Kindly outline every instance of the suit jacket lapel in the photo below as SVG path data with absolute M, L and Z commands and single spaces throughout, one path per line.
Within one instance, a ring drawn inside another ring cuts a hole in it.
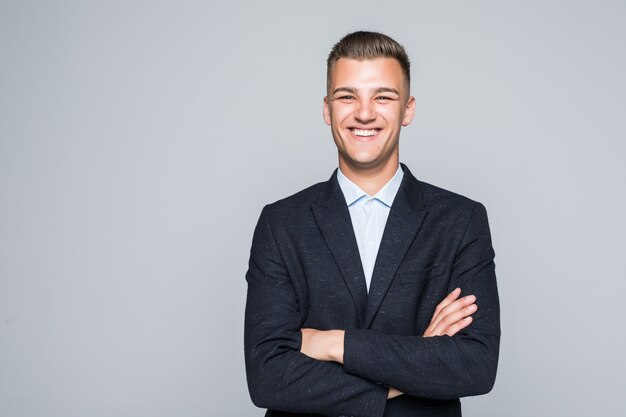
M 377 256 L 370 286 L 363 326 L 365 328 L 369 327 L 399 267 L 424 220 L 428 211 L 424 206 L 418 181 L 413 176 L 405 165 L 402 165 L 404 172 L 404 178 L 392 205 L 387 221 Z
M 321 193 L 317 203 L 313 203 L 311 207 L 318 226 L 325 241 L 341 273 L 347 287 L 357 308 L 360 321 L 363 322 L 367 300 L 367 290 L 363 270 L 349 211 L 343 194 L 336 178 L 336 170 Z

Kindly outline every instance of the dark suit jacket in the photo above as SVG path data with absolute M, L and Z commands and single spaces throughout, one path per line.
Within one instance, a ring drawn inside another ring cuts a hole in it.
M 403 165 L 404 178 L 390 211 L 378 254 L 368 295 L 349 212 L 335 173 L 328 182 L 320 183 L 264 208 L 255 230 L 247 276 L 248 288 L 245 321 L 245 356 L 249 392 L 255 405 L 269 409 L 266 416 L 301 416 L 306 415 L 382 417 L 419 416 L 461 416 L 459 397 L 483 394 L 491 390 L 495 380 L 500 336 L 499 307 L 490 234 L 485 207 L 470 199 L 419 181 Z M 429 323 L 437 304 L 457 286 L 466 294 L 476 294 L 478 308 L 471 325 L 455 336 L 421 337 Z M 301 335 L 299 329 L 304 327 L 323 329 L 345 329 L 344 365 L 314 360 L 300 353 Z M 405 394 L 387 402 L 388 385 L 398 389 Z

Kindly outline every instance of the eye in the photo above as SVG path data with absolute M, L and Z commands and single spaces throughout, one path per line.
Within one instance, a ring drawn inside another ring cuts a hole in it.
M 393 100 L 393 98 L 388 96 L 380 96 L 376 97 L 376 100 L 379 101 L 389 101 Z
M 345 95 L 343 96 L 337 97 L 338 100 L 353 100 L 354 98 L 354 96 L 349 95 Z

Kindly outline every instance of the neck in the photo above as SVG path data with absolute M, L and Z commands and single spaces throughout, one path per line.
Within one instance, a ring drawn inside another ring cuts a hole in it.
M 341 171 L 346 177 L 369 195 L 372 196 L 376 194 L 386 183 L 390 181 L 396 173 L 399 165 L 399 162 L 397 158 L 381 167 L 365 168 L 355 168 L 346 163 L 340 157 L 339 164 Z

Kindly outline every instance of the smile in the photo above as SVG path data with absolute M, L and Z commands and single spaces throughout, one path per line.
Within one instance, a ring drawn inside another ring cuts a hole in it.
M 374 136 L 378 133 L 379 129 L 372 129 L 368 130 L 358 129 L 350 129 L 353 134 L 357 136 L 364 137 L 369 137 Z

